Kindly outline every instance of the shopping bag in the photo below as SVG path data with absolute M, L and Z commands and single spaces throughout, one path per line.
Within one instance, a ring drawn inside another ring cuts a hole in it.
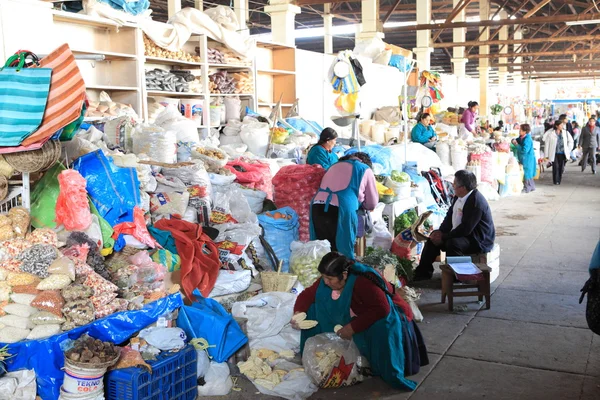
M 47 104 L 52 73 L 52 68 L 25 68 L 25 63 L 32 54 L 25 52 L 19 52 L 8 59 L 4 67 L 0 69 L 0 146 L 18 146 L 41 125 Z M 16 62 L 16 67 L 9 67 Z
M 206 340 L 209 346 L 207 350 L 210 357 L 218 363 L 225 362 L 243 346 L 249 341 L 236 321 L 225 310 L 219 303 L 212 299 L 203 297 L 199 290 L 195 289 L 193 293 L 196 300 L 191 306 L 185 306 L 181 307 L 177 321 L 177 326 L 183 329 L 189 338 L 202 338 Z
M 80 118 L 85 97 L 85 85 L 74 56 L 67 44 L 64 44 L 47 56 L 40 60 L 39 65 L 45 69 L 51 69 L 52 76 L 47 104 L 41 125 L 37 131 L 22 142 L 24 146 L 37 142 L 45 140 L 61 129 Z

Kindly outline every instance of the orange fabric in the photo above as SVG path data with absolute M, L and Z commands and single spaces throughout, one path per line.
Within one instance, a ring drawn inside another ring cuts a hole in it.
M 188 299 L 193 300 L 194 296 L 192 294 L 193 290 L 198 288 L 204 297 L 208 297 L 214 286 L 217 279 L 221 264 L 219 260 L 219 250 L 215 244 L 202 230 L 202 226 L 185 221 L 179 220 L 171 220 L 163 219 L 153 224 L 157 229 L 168 231 L 172 234 L 175 240 L 178 254 L 181 258 L 181 285 Z
M 83 102 L 85 99 L 85 84 L 73 54 L 67 44 L 63 44 L 52 53 L 40 60 L 40 68 L 52 68 L 52 74 L 48 99 L 44 116 L 40 128 L 22 142 L 21 146 L 27 146 L 37 142 L 44 141 L 53 135 L 60 129 L 80 118 Z

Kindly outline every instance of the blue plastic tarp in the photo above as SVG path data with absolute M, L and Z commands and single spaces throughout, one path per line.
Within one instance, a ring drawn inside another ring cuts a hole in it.
M 70 339 L 74 340 L 86 333 L 97 339 L 114 343 L 118 345 L 123 343 L 139 331 L 157 321 L 158 318 L 179 308 L 183 305 L 181 295 L 176 293 L 147 305 L 143 309 L 136 311 L 129 311 L 117 313 L 96 321 L 92 323 L 43 340 L 31 340 L 8 345 L 8 353 L 16 356 L 7 360 L 7 368 L 9 372 L 24 369 L 34 370 L 37 378 L 37 394 L 44 400 L 58 400 L 60 393 L 60 388 L 63 382 L 64 376 L 62 369 L 64 365 L 64 356 L 60 347 L 63 342 Z M 5 345 L 0 343 L 0 348 Z
M 122 168 L 115 166 L 113 162 L 105 156 L 101 149 L 78 158 L 72 166 L 87 180 L 86 189 L 99 214 L 113 227 L 120 222 L 133 222 L 133 210 L 135 206 L 141 205 L 139 183 L 136 170 L 132 168 Z
M 248 342 L 248 338 L 234 319 L 217 301 L 209 298 L 204 298 L 198 289 L 195 289 L 193 293 L 196 300 L 191 306 L 183 306 L 180 311 L 177 321 L 177 326 L 183 329 L 189 338 L 202 338 L 206 340 L 209 346 L 207 350 L 210 357 L 218 363 L 225 362 L 243 346 Z
M 361 152 L 368 154 L 373 164 L 373 172 L 377 175 L 390 176 L 393 169 L 392 162 L 392 152 L 390 148 L 379 145 L 370 145 L 368 146 L 361 147 Z M 347 155 L 352 154 L 358 152 L 358 148 L 352 148 L 347 150 L 345 154 Z
M 311 123 L 307 123 L 307 121 L 300 118 L 286 118 L 285 121 L 291 126 L 295 129 L 307 133 L 313 133 L 319 136 L 324 128 L 314 121 L 308 121 Z

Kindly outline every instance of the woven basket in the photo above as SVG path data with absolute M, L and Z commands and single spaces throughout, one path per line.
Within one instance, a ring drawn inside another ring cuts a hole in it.
M 57 161 L 61 153 L 61 146 L 59 142 L 55 141 L 48 141 L 38 150 L 27 151 L 5 154 L 4 157 L 7 163 L 19 172 L 26 172 L 30 173 L 39 172 L 49 168 Z
M 292 275 L 287 273 L 282 273 L 280 272 L 282 264 L 280 261 L 277 272 L 261 272 L 262 289 L 264 293 L 269 292 L 284 292 L 288 293 L 292 289 L 298 278 L 296 275 Z
M 15 171 L 13 167 L 5 161 L 4 157 L 0 155 L 0 175 L 5 177 L 8 178 L 12 177 Z
M 0 175 L 0 201 L 4 200 L 6 197 L 8 193 L 8 181 L 6 177 L 2 175 Z

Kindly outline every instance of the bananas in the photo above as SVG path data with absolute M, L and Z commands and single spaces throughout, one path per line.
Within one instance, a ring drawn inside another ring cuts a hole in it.
M 302 312 L 297 314 L 292 317 L 292 321 L 296 323 L 301 330 L 305 330 L 314 328 L 318 325 L 318 321 L 310 320 L 306 320 L 307 314 Z

